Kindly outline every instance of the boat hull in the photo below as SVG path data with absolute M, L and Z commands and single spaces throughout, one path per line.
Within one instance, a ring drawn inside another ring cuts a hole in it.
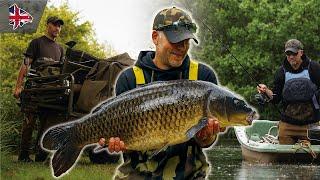
M 320 163 L 320 145 L 311 145 L 310 147 L 302 146 L 302 144 L 286 145 L 282 145 L 275 143 L 270 143 L 263 142 L 262 137 L 267 133 L 277 138 L 278 129 L 277 128 L 277 122 L 273 121 L 262 120 L 258 120 L 253 122 L 252 126 L 244 126 L 234 127 L 236 135 L 238 140 L 241 145 L 243 160 L 253 163 Z M 313 153 L 318 156 L 313 158 L 312 154 Z

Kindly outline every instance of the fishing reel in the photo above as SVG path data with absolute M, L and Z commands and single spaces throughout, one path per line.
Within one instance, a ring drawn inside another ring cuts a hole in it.
M 255 99 L 260 106 L 263 106 L 270 101 L 269 97 L 265 94 L 261 94 L 259 93 L 254 95 Z

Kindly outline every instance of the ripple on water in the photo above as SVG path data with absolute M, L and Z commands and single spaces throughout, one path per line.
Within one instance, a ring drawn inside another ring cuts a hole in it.
M 320 179 L 320 166 L 311 164 L 252 164 L 242 161 L 241 151 L 240 146 L 230 146 L 232 147 L 224 146 L 216 146 L 207 151 L 208 158 L 211 164 L 211 172 L 208 179 L 240 179 L 238 180 L 247 179 Z

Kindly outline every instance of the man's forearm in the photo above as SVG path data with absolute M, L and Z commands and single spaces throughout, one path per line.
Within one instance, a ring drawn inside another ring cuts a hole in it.
M 16 88 L 21 88 L 23 84 L 24 77 L 27 76 L 28 68 L 30 64 L 31 64 L 33 60 L 31 58 L 27 57 L 25 57 L 25 59 L 23 61 L 19 71 L 18 78 L 17 76 Z
M 26 76 L 27 72 L 27 66 L 24 64 L 22 64 L 20 68 L 19 74 L 18 75 L 16 84 L 16 88 L 18 88 L 22 87 L 24 78 Z

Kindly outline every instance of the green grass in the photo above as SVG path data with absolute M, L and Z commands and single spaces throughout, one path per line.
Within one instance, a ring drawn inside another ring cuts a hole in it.
M 1 153 L 1 162 L 0 167 L 1 165 L 0 172 L 1 176 L 0 179 L 7 180 L 13 179 L 16 180 L 41 180 L 54 179 L 51 174 L 51 170 L 48 163 L 47 164 L 43 163 L 34 162 L 30 163 L 25 163 L 17 162 L 17 156 L 9 155 L 5 153 Z M 118 164 L 107 164 L 101 165 L 93 164 L 89 161 L 88 157 L 82 157 L 75 167 L 66 175 L 58 179 L 65 180 L 80 180 L 84 179 L 97 180 L 103 179 L 104 180 L 112 179 L 113 174 Z

